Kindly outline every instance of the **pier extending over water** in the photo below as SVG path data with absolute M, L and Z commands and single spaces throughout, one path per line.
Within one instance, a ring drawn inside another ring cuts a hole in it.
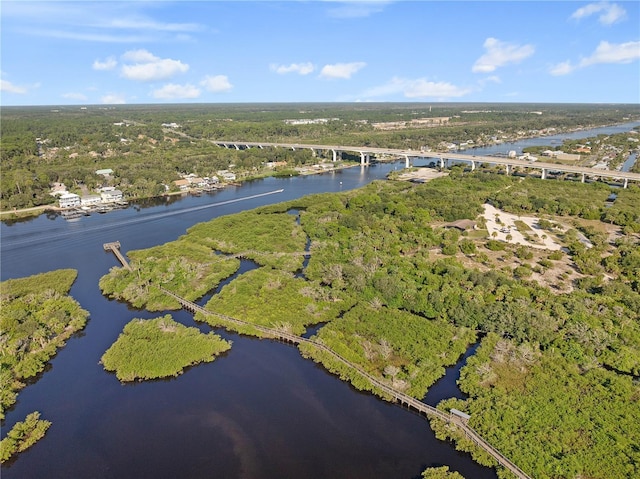
M 134 271 L 133 270 L 125 258 L 120 251 L 120 241 L 105 243 L 103 245 L 104 250 L 113 252 L 114 254 L 123 266 L 130 271 Z

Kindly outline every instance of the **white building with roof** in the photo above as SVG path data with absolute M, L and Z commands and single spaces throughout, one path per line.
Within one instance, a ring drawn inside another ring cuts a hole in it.
M 59 202 L 60 208 L 68 208 L 79 207 L 81 203 L 79 195 L 72 193 L 68 193 L 62 194 L 59 198 Z
M 95 195 L 89 195 L 83 196 L 80 198 L 80 202 L 81 206 L 94 206 L 99 204 L 103 201 L 101 195 L 93 194 Z
M 123 195 L 122 191 L 115 189 L 113 189 L 113 190 L 101 192 L 101 198 L 103 203 L 111 203 L 121 201 L 123 200 Z

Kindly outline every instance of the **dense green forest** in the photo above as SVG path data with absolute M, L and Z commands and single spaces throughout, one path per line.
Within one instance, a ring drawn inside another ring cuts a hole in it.
M 47 362 L 65 343 L 72 335 L 83 328 L 89 315 L 68 293 L 77 276 L 77 272 L 71 269 L 54 271 L 23 278 L 8 280 L 0 283 L 0 418 L 4 421 L 5 413 L 16 402 L 18 391 L 25 386 L 25 381 L 43 371 Z M 18 453 L 24 451 L 43 436 L 51 423 L 40 418 L 40 413 L 33 412 L 22 422 L 17 422 L 1 441 L 0 448 L 0 461 L 5 462 Z
M 170 315 L 150 320 L 135 319 L 128 323 L 116 341 L 102 356 L 101 362 L 106 370 L 115 372 L 118 379 L 123 382 L 162 378 L 180 375 L 186 367 L 203 362 L 211 362 L 218 355 L 231 348 L 231 344 L 213 333 L 203 334 L 195 327 L 186 327 L 174 321 Z
M 0 328 L 1 332 L 0 353 L 0 377 L 2 386 L 0 400 L 0 417 L 4 418 L 4 413 L 16 400 L 17 393 L 24 385 L 24 380 L 34 377 L 44 369 L 46 363 L 73 334 L 83 328 L 89 315 L 68 293 L 78 273 L 74 270 L 68 269 L 39 274 L 25 278 L 8 280 L 0 283 Z
M 96 106 L 47 108 L 3 107 L 0 129 L 2 172 L 0 179 L 0 210 L 55 204 L 56 200 L 49 193 L 52 183 L 64 183 L 70 191 L 81 193 L 103 186 L 118 186 L 129 200 L 161 195 L 174 189 L 173 181 L 188 173 L 212 177 L 220 170 L 233 169 L 239 180 L 279 173 L 264 167 L 267 162 L 287 162 L 286 169 L 318 162 L 310 150 L 257 149 L 239 150 L 218 147 L 210 140 L 244 140 L 248 141 L 322 143 L 413 149 L 430 148 L 436 150 L 449 143 L 473 141 L 475 145 L 491 144 L 498 137 L 502 140 L 539 135 L 542 131 L 555 132 L 625 122 L 640 118 L 638 105 L 563 105 L 501 104 L 497 105 L 449 104 L 270 104 L 242 105 L 150 105 L 107 107 Z M 411 119 L 447 118 L 447 123 L 416 127 L 410 125 Z M 391 130 L 376 128 L 379 122 L 395 122 L 401 125 Z M 293 124 L 286 120 L 323 120 L 313 124 Z M 106 178 L 95 173 L 101 169 L 113 169 L 113 174 Z
M 358 190 L 337 194 L 314 195 L 195 225 L 180 240 L 164 245 L 179 255 L 175 261 L 188 264 L 208 251 L 210 256 L 239 255 L 249 257 L 262 266 L 234 279 L 207 303 L 207 309 L 244 320 L 297 333 L 314 324 L 322 325 L 314 338 L 388 384 L 419 399 L 470 344 L 480 340 L 479 350 L 463 370 L 460 387 L 470 396 L 466 401 L 445 401 L 438 407 L 454 407 L 471 414 L 470 425 L 531 476 L 543 478 L 572 477 L 619 478 L 640 475 L 640 406 L 640 241 L 637 234 L 639 189 L 616 190 L 619 197 L 611 207 L 605 201 L 612 190 L 602 185 L 519 178 L 484 172 L 467 173 L 455 168 L 450 175 L 421 185 L 403 182 L 375 182 Z M 534 250 L 490 239 L 480 215 L 486 201 L 517 214 L 538 215 L 541 227 L 555 230 L 561 223 L 567 227 L 556 235 L 566 249 L 562 251 Z M 104 293 L 146 307 L 144 295 L 129 294 L 146 281 L 151 292 L 155 280 L 179 289 L 181 284 L 162 279 L 168 263 L 153 249 L 129 253 L 134 273 L 115 267 L 101 283 Z M 364 390 L 372 386 L 319 351 L 301 344 L 300 351 Z M 477 220 L 479 229 L 465 232 L 446 227 L 448 222 L 464 218 Z M 439 438 L 452 437 L 461 449 L 470 448 L 463 438 L 434 421 Z M 303 272 L 299 273 L 307 237 L 310 241 L 310 260 Z M 178 304 L 159 303 L 159 293 L 149 295 L 154 307 L 178 308 Z M 219 278 L 209 278 L 198 293 L 217 286 Z M 225 320 L 198 314 L 197 319 L 218 325 Z M 489 461 L 474 449 L 478 461 Z

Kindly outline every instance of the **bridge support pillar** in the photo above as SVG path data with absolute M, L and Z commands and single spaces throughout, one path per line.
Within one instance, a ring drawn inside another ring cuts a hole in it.
M 581 183 L 584 183 L 585 181 L 586 176 L 585 173 L 582 173 L 581 178 Z
M 317 157 L 317 153 L 315 149 L 314 148 L 310 148 L 310 149 L 312 153 L 312 157 L 315 158 Z
M 506 175 L 509 176 L 511 172 L 511 168 L 510 165 L 507 164 L 506 167 Z
M 625 190 L 628 186 L 628 178 L 625 178 L 624 181 L 623 187 Z
M 240 150 L 240 147 L 236 144 L 232 145 L 234 146 L 236 150 Z
M 361 160 L 361 165 L 369 165 L 369 155 L 364 153 L 365 152 L 360 152 Z
M 337 151 L 333 149 L 331 150 L 332 152 L 332 161 L 335 162 L 337 161 Z
M 440 158 L 440 168 L 443 169 L 445 168 L 444 159 L 445 158 Z
M 546 169 L 543 168 L 542 170 L 541 179 L 546 179 Z
M 471 160 L 471 171 L 474 171 L 475 169 L 475 161 Z
M 411 167 L 411 163 L 408 155 L 404 155 L 405 157 L 405 168 L 409 168 Z

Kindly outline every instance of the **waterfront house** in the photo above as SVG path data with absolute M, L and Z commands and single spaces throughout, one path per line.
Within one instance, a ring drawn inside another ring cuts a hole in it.
M 80 199 L 80 205 L 83 206 L 95 206 L 101 203 L 102 199 L 101 195 L 93 194 L 95 195 L 90 195 L 82 196 Z
M 203 187 L 207 186 L 207 182 L 202 178 L 198 177 L 192 177 L 187 179 L 189 180 L 191 186 L 199 187 Z
M 236 174 L 227 170 L 222 170 L 217 172 L 220 177 L 225 181 L 235 181 L 236 179 Z
M 81 203 L 80 200 L 80 196 L 76 194 L 67 192 L 63 194 L 59 197 L 59 202 L 60 208 L 68 208 L 79 207 Z
M 185 190 L 189 189 L 190 185 L 190 182 L 186 179 L 179 179 L 181 180 L 176 180 L 173 182 L 179 189 L 184 191 Z
M 112 190 L 106 191 L 102 191 L 101 194 L 101 198 L 103 203 L 111 203 L 121 201 L 123 200 L 123 194 L 120 190 L 114 189 Z

